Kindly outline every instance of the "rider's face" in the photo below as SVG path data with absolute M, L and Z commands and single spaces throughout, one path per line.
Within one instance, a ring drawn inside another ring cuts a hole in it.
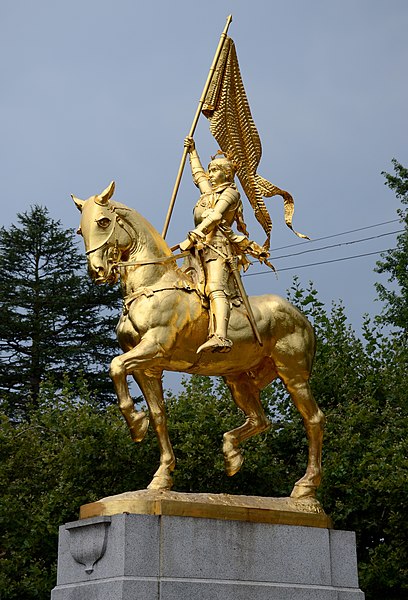
M 217 186 L 222 184 L 226 182 L 227 180 L 226 174 L 224 172 L 218 165 L 213 165 L 212 163 L 209 167 L 208 171 L 209 179 L 212 185 L 213 186 Z

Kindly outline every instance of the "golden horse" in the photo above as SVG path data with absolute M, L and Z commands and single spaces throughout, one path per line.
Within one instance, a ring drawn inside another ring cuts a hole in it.
M 175 458 L 168 433 L 162 384 L 162 374 L 164 370 L 223 377 L 237 406 L 242 410 L 246 418 L 245 423 L 223 435 L 223 451 L 227 475 L 238 473 L 243 461 L 239 444 L 254 435 L 267 430 L 270 425 L 260 401 L 260 391 L 277 377 L 282 381 L 303 418 L 309 445 L 306 473 L 294 486 L 290 497 L 298 498 L 314 497 L 321 478 L 321 460 L 324 417 L 311 392 L 309 381 L 315 350 L 315 339 L 312 327 L 304 315 L 286 300 L 276 295 L 251 296 L 250 301 L 263 345 L 257 341 L 244 308 L 233 308 L 229 324 L 228 335 L 234 343 L 230 353 L 197 353 L 197 349 L 207 338 L 209 322 L 208 311 L 190 276 L 177 266 L 175 258 L 165 241 L 149 222 L 133 209 L 111 199 L 114 189 L 113 181 L 101 194 L 82 200 L 71 196 L 82 214 L 79 232 L 83 235 L 90 274 L 96 283 L 115 283 L 120 277 L 124 300 L 124 308 L 117 327 L 117 337 L 124 353 L 112 359 L 110 370 L 120 409 L 127 423 L 134 441 L 139 442 L 144 438 L 150 419 L 145 412 L 136 410 L 128 388 L 127 376 L 132 375 L 140 387 L 148 406 L 150 418 L 157 436 L 160 450 L 160 464 L 148 488 L 163 490 L 171 489 Z

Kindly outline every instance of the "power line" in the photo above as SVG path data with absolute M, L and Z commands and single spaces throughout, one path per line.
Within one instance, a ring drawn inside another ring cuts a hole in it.
M 405 231 L 401 229 L 396 231 L 386 233 L 350 241 L 346 242 L 342 242 L 337 244 L 328 245 L 323 247 L 305 250 L 289 254 L 277 256 L 271 256 L 272 260 L 276 260 L 289 257 L 301 255 L 306 253 L 315 252 L 332 248 L 350 245 L 384 237 L 389 235 L 393 235 Z
M 388 249 L 367 253 L 346 257 L 340 258 L 324 261 L 283 268 L 281 269 L 277 269 L 278 274 L 280 272 L 287 271 L 309 267 L 322 265 L 332 263 L 344 261 L 359 258 L 373 255 L 380 254 L 384 252 L 388 252 L 392 250 L 392 248 Z M 270 274 L 271 270 L 266 271 L 262 271 L 255 273 L 244 274 L 242 277 L 247 277 L 266 274 Z
M 332 238 L 369 229 L 392 223 L 399 222 L 399 219 L 395 219 L 393 220 L 387 221 L 355 229 L 326 236 L 314 239 L 309 240 L 309 243 L 313 243 L 319 241 L 321 241 Z M 273 251 L 277 251 L 305 244 L 305 241 L 279 247 Z

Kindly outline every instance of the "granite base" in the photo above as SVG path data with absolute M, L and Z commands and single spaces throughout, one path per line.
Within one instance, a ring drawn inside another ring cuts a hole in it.
M 80 520 L 60 527 L 58 570 L 57 585 L 51 593 L 51 600 L 304 600 L 364 600 L 364 595 L 358 587 L 355 535 L 351 532 L 312 527 L 162 515 L 117 514 Z

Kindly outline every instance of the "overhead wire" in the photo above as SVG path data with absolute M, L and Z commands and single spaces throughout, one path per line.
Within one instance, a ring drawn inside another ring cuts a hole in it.
M 345 257 L 312 263 L 282 268 L 277 268 L 277 273 L 298 269 L 326 264 L 349 260 L 373 255 L 378 254 L 392 250 L 392 249 L 387 249 L 346 257 Z M 270 274 L 272 272 L 269 270 L 267 271 L 262 271 L 254 273 L 248 273 L 241 276 L 243 277 L 247 277 L 266 274 Z
M 346 242 L 341 242 L 337 244 L 332 244 L 318 248 L 305 249 L 300 252 L 296 252 L 278 256 L 271 256 L 272 260 L 276 260 L 318 251 L 354 244 L 381 238 L 390 235 L 394 235 L 400 233 L 405 230 L 400 230 L 394 231 Z M 328 264 L 370 256 L 390 251 L 392 248 L 374 251 L 373 252 L 363 253 L 351 256 L 343 257 L 289 267 L 277 268 L 277 273 L 287 271 Z M 399 222 L 399 219 L 392 220 L 370 225 L 359 228 L 325 236 L 310 241 L 315 242 L 342 236 L 393 223 Z M 295 247 L 300 245 L 304 246 L 305 242 L 300 242 L 293 244 L 276 248 L 274 252 L 288 248 Z M 253 273 L 246 273 L 241 276 L 247 277 L 272 273 L 269 269 L 268 271 L 260 271 Z
M 379 254 L 389 251 L 393 249 L 386 249 L 382 250 L 356 255 L 323 261 L 316 263 L 307 264 L 293 267 L 289 267 L 278 270 L 280 271 L 284 271 L 313 266 L 349 260 L 364 257 Z
M 347 242 L 342 242 L 335 244 L 325 246 L 318 248 L 308 249 L 302 250 L 304 251 L 277 256 L 272 255 L 272 259 L 276 260 L 289 257 L 296 256 L 307 253 L 320 251 L 323 250 L 359 243 L 399 233 L 404 230 L 397 230 L 395 231 L 389 232 L 377 235 L 378 236 L 372 236 L 365 238 L 361 238 L 356 240 L 352 240 Z
M 401 221 L 398 219 L 394 219 L 392 220 L 383 222 L 375 224 L 338 233 L 309 240 L 310 243 L 312 243 L 329 239 L 336 237 L 369 229 Z M 275 247 L 275 251 L 277 251 L 297 246 L 304 244 L 304 242 L 298 242 L 296 243 L 287 245 L 276 248 Z

